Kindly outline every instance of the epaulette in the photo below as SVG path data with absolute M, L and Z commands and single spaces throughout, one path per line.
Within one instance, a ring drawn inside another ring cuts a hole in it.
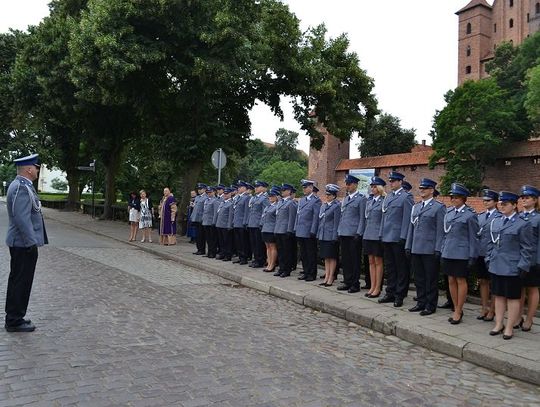
M 476 214 L 476 211 L 470 206 L 466 205 L 465 209 L 466 209 L 475 214 Z
M 455 209 L 455 206 L 449 206 L 451 207 L 447 207 L 447 213 L 454 211 L 455 211 L 456 207 Z

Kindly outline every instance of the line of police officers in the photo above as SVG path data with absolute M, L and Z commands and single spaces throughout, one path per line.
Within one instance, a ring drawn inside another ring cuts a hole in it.
M 296 201 L 294 186 L 287 184 L 270 187 L 266 182 L 257 181 L 252 185 L 241 180 L 235 185 L 211 187 L 199 182 L 191 220 L 197 228 L 197 250 L 194 254 L 229 261 L 240 264 L 273 272 L 280 265 L 274 276 L 288 277 L 296 267 L 298 246 L 303 269 L 299 279 L 309 281 L 316 280 L 318 257 L 324 259 L 326 272 L 324 283 L 319 285 L 331 286 L 335 278 L 339 256 L 343 273 L 343 282 L 336 289 L 353 293 L 360 292 L 360 272 L 364 254 L 369 257 L 369 271 L 366 275 L 367 298 L 379 298 L 382 288 L 383 262 L 387 280 L 386 291 L 378 303 L 392 303 L 396 307 L 402 307 L 413 273 L 417 291 L 416 305 L 408 310 L 424 316 L 437 312 L 439 270 L 447 277 L 449 302 L 439 308 L 453 308 L 449 323 L 455 325 L 462 321 L 464 305 L 468 290 L 467 277 L 473 269 L 478 275 L 482 300 L 482 313 L 476 319 L 496 322 L 490 335 L 503 334 L 503 339 L 512 339 L 514 328 L 530 331 L 538 304 L 540 279 L 538 226 L 540 222 L 540 215 L 537 211 L 540 191 L 530 186 L 524 186 L 519 195 L 504 191 L 485 190 L 483 195 L 486 211 L 478 214 L 465 203 L 470 193 L 462 184 L 452 183 L 450 194 L 452 206 L 448 207 L 435 199 L 438 194 L 435 181 L 424 177 L 419 186 L 421 200 L 416 204 L 403 174 L 393 171 L 388 174 L 389 194 L 385 192 L 386 181 L 376 176 L 371 178 L 369 198 L 358 192 L 358 178 L 348 174 L 345 180 L 346 197 L 341 201 L 336 200 L 340 187 L 334 184 L 326 184 L 324 204 L 318 196 L 316 182 L 301 179 L 304 197 Z M 527 318 L 522 318 L 525 296 L 529 300 Z M 525 209 L 521 214 L 516 211 L 519 199 Z M 505 328 L 502 321 L 507 310 L 509 315 Z M 490 289 L 494 299 L 490 304 Z

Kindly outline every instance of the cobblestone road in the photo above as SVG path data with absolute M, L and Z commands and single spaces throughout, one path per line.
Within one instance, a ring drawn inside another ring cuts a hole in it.
M 538 387 L 519 382 L 465 362 L 417 347 L 393 337 L 388 337 L 289 302 L 238 286 L 220 278 L 158 258 L 128 246 L 49 222 L 52 245 L 41 250 L 29 315 L 39 328 L 32 334 L 10 334 L 0 331 L 0 407 L 16 405 L 161 406 L 405 406 L 499 406 L 540 405 L 540 392 Z M 0 299 L 4 301 L 8 267 L 8 252 L 4 246 L 0 251 Z M 0 204 L 0 230 L 5 230 L 5 207 Z

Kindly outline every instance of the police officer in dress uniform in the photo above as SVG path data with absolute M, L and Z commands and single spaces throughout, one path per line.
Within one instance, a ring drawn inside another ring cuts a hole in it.
M 233 230 L 235 246 L 238 257 L 238 259 L 232 262 L 242 265 L 248 264 L 248 252 L 247 231 L 247 219 L 249 212 L 249 204 L 250 196 L 248 192 L 249 184 L 243 181 L 238 181 L 238 193 L 233 200 Z
M 383 243 L 384 259 L 385 268 L 387 273 L 387 282 L 386 293 L 384 297 L 378 300 L 379 303 L 386 303 L 393 302 L 395 307 L 401 307 L 403 304 L 403 299 L 407 296 L 410 276 L 409 269 L 405 252 L 405 245 L 410 223 L 410 218 L 412 207 L 414 203 L 412 195 L 408 192 L 404 190 L 402 186 L 404 175 L 398 172 L 392 171 L 388 175 L 391 191 L 384 199 L 382 205 L 382 216 L 380 236 Z
M 232 245 L 233 237 L 232 233 L 233 219 L 233 201 L 231 197 L 232 188 L 225 188 L 223 192 L 222 200 L 219 204 L 215 218 L 215 223 L 218 234 L 220 253 L 216 258 L 216 259 L 224 261 L 231 261 L 232 253 Z
M 196 186 L 197 196 L 195 197 L 193 209 L 191 216 L 191 220 L 192 224 L 196 229 L 196 243 L 197 251 L 192 254 L 199 255 L 205 255 L 206 238 L 205 240 L 204 226 L 202 224 L 202 220 L 204 208 L 204 202 L 206 199 L 206 191 L 207 185 L 199 182 Z
M 519 216 L 531 223 L 533 235 L 533 239 L 534 250 L 530 269 L 523 281 L 523 288 L 521 298 L 520 316 L 523 314 L 526 296 L 527 298 L 527 307 L 528 311 L 525 319 L 521 318 L 517 326 L 526 332 L 530 331 L 533 324 L 534 317 L 539 304 L 540 269 L 539 264 L 540 262 L 538 248 L 540 244 L 540 214 L 538 211 L 538 207 L 540 192 L 537 188 L 529 185 L 525 185 L 521 188 L 520 199 L 523 208 L 523 212 Z
M 281 189 L 282 200 L 277 204 L 276 211 L 276 223 L 274 232 L 276 236 L 276 240 L 278 252 L 279 271 L 273 274 L 276 276 L 285 277 L 289 277 L 293 268 L 293 264 L 296 260 L 294 257 L 295 251 L 293 246 L 297 244 L 294 234 L 294 227 L 297 209 L 297 205 L 290 195 L 297 190 L 291 184 L 282 184 Z
M 441 255 L 443 235 L 443 223 L 446 210 L 445 206 L 434 198 L 434 193 L 437 182 L 424 177 L 420 182 L 419 186 L 421 201 L 414 205 L 411 212 L 411 225 L 409 226 L 407 239 L 405 247 L 406 253 L 411 259 L 411 267 L 414 271 L 414 275 L 417 294 L 417 304 L 408 310 L 412 312 L 419 312 L 422 317 L 436 312 L 438 295 L 438 274 Z
M 217 244 L 218 238 L 215 223 L 215 217 L 220 202 L 218 198 L 215 197 L 215 187 L 208 186 L 206 189 L 206 198 L 203 205 L 203 211 L 202 224 L 204 228 L 207 246 L 208 247 L 207 254 L 207 258 L 215 258 L 217 251 Z
M 341 203 L 341 213 L 338 231 L 340 242 L 341 255 L 343 274 L 343 283 L 336 288 L 342 292 L 346 290 L 350 293 L 355 293 L 360 291 L 360 273 L 362 258 L 362 235 L 364 230 L 365 216 L 365 211 L 367 199 L 357 190 L 359 179 L 349 174 L 345 178 L 346 190 L 347 194 Z
M 265 207 L 266 207 L 270 204 L 267 193 L 268 183 L 261 181 L 254 181 L 255 191 L 255 195 L 249 199 L 249 209 L 247 225 L 249 233 L 250 242 L 254 260 L 249 265 L 250 267 L 257 268 L 263 268 L 266 263 L 266 248 L 262 238 L 261 227 L 261 218 Z
M 17 175 L 14 181 L 9 185 L 7 193 L 7 208 L 9 220 L 9 225 L 6 238 L 6 243 L 9 248 L 11 260 L 6 297 L 5 316 L 5 329 L 9 332 L 31 332 L 35 330 L 34 324 L 29 320 L 23 319 L 27 311 L 38 255 L 38 247 L 48 243 L 47 236 L 41 211 L 41 204 L 32 183 L 38 178 L 39 171 L 38 154 L 33 154 L 13 161 L 17 168 Z
M 514 325 L 518 323 L 520 318 L 520 300 L 523 281 L 529 271 L 535 248 L 531 222 L 525 220 L 516 213 L 517 207 L 518 195 L 507 191 L 500 191 L 499 196 L 499 209 L 501 213 L 501 217 L 494 218 L 490 223 L 489 231 L 491 240 L 485 260 L 491 274 L 492 292 L 495 298 L 495 325 L 490 335 L 495 336 L 503 333 L 503 339 L 508 340 L 513 337 Z M 508 311 L 508 318 L 506 328 L 503 324 L 505 311 Z
M 447 209 L 444 220 L 444 234 L 441 261 L 442 272 L 448 276 L 448 284 L 454 307 L 454 315 L 447 320 L 453 325 L 461 323 L 463 315 L 463 306 L 465 302 L 468 290 L 467 278 L 470 270 L 476 263 L 479 251 L 479 243 L 478 238 L 479 226 L 475 211 L 465 204 L 470 192 L 466 187 L 458 183 L 452 183 L 450 193 L 452 206 Z
M 318 226 L 317 237 L 320 249 L 319 253 L 321 258 L 324 259 L 325 271 L 324 282 L 318 285 L 328 287 L 332 286 L 336 276 L 337 261 L 339 256 L 339 248 L 338 231 L 341 214 L 341 208 L 340 203 L 337 199 L 337 194 L 341 188 L 337 185 L 333 184 L 327 184 L 325 188 L 326 202 L 322 204 L 318 215 L 319 219 Z
M 363 249 L 364 255 L 368 257 L 368 262 L 367 269 L 369 270 L 370 278 L 369 291 L 364 295 L 369 298 L 378 298 L 382 289 L 383 271 L 383 247 L 379 236 L 382 217 L 382 204 L 385 194 L 384 187 L 386 183 L 382 178 L 375 176 L 371 178 L 370 185 L 371 192 L 366 204 L 365 216 L 365 223 L 363 235 Z M 366 284 L 368 280 L 366 277 Z
M 314 281 L 317 275 L 317 240 L 316 236 L 318 227 L 319 215 L 321 204 L 321 199 L 312 192 L 316 181 L 306 180 L 301 180 L 304 195 L 298 203 L 297 214 L 295 224 L 295 228 L 296 238 L 300 248 L 300 254 L 302 262 L 303 272 L 298 278 L 299 280 Z
M 274 234 L 276 221 L 276 210 L 281 194 L 281 187 L 274 185 L 268 193 L 269 205 L 264 207 L 260 222 L 262 238 L 264 242 L 266 250 L 267 267 L 263 269 L 263 272 L 274 272 L 277 264 L 277 255 L 278 257 L 276 242 L 276 235 Z
M 494 317 L 494 301 L 490 301 L 490 274 L 485 263 L 485 258 L 491 239 L 489 233 L 489 223 L 495 218 L 501 216 L 500 212 L 496 209 L 499 196 L 496 191 L 486 189 L 482 191 L 483 199 L 483 203 L 486 210 L 478 215 L 479 231 L 478 240 L 479 238 L 479 256 L 476 263 L 476 270 L 479 286 L 482 308 L 481 314 L 477 318 L 478 320 L 489 321 L 493 321 Z

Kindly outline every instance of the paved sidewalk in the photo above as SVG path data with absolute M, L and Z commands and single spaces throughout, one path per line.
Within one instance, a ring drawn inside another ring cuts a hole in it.
M 325 312 L 388 335 L 394 335 L 402 339 L 429 349 L 462 359 L 524 381 L 540 385 L 540 326 L 534 325 L 532 331 L 527 333 L 515 329 L 513 339 L 505 342 L 501 336 L 492 337 L 487 334 L 494 324 L 475 320 L 480 311 L 478 305 L 466 304 L 463 323 L 454 327 L 447 322 L 450 312 L 446 310 L 440 310 L 435 314 L 425 317 L 406 311 L 413 304 L 412 297 L 415 294 L 411 291 L 402 308 L 396 309 L 390 304 L 378 304 L 376 299 L 368 299 L 361 294 L 351 294 L 339 292 L 333 287 L 326 288 L 318 286 L 319 281 L 309 283 L 297 280 L 295 274 L 290 278 L 282 279 L 256 269 L 193 255 L 194 246 L 181 237 L 177 246 L 161 246 L 157 244 L 158 238 L 154 231 L 153 243 L 132 242 L 131 244 L 143 250 L 185 265 L 205 270 L 242 285 Z M 79 213 L 63 212 L 44 208 L 45 217 L 85 230 L 125 242 L 129 233 L 128 225 L 120 222 L 98 220 Z

